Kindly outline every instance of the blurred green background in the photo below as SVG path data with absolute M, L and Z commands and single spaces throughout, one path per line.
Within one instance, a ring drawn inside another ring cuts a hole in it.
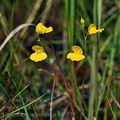
M 52 104 L 52 116 L 53 120 L 116 120 L 120 120 L 120 0 L 48 0 L 0 0 L 0 43 L 1 45 L 10 32 L 24 23 L 32 23 L 34 26 L 30 26 L 21 30 L 14 35 L 0 52 L 0 116 L 1 120 L 49 120 L 51 111 L 51 95 L 54 89 Z M 87 44 L 86 59 L 81 62 L 76 62 L 72 63 L 66 59 L 66 54 L 71 50 L 71 46 L 75 44 L 81 46 L 84 52 L 85 47 L 84 42 L 84 33 L 87 33 L 87 29 L 90 23 L 96 24 L 98 28 L 102 28 L 106 29 L 102 33 L 87 37 Z M 33 52 L 31 47 L 36 44 L 42 45 L 49 57 L 44 61 L 36 63 L 30 60 L 29 57 Z M 52 26 L 54 31 L 46 35 L 42 35 L 38 36 L 35 32 L 35 26 L 39 22 L 43 22 L 47 27 Z M 81 16 L 85 21 L 85 31 L 83 32 L 80 22 Z M 54 85 L 55 80 L 55 87 Z

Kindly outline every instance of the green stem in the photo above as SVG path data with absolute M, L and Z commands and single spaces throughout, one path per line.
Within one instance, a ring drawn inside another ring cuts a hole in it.
M 97 78 L 96 63 L 96 57 L 97 45 L 96 47 L 97 42 L 98 41 L 94 40 L 93 48 L 92 59 L 91 70 L 91 74 L 90 89 L 90 98 L 89 105 L 88 118 L 89 120 L 93 120 L 94 112 L 95 97 L 96 87 Z
M 76 77 L 74 69 L 74 65 L 75 64 L 71 63 L 71 82 L 73 90 L 73 102 L 76 108 L 80 111 L 80 94 L 77 86 Z
M 84 37 L 85 49 L 85 57 L 87 54 L 87 34 L 86 37 L 84 33 Z

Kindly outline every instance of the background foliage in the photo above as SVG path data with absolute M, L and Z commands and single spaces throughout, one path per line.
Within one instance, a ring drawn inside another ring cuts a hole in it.
M 36 1 L 30 0 L 0 0 L 0 43 L 2 44 L 5 39 L 11 31 L 21 24 L 26 23 L 32 23 L 36 25 L 40 21 L 48 26 L 53 26 L 54 31 L 47 35 L 40 36 L 40 43 L 38 39 L 38 35 L 34 32 L 35 27 L 29 27 L 20 31 L 14 36 L 12 38 L 0 52 L 0 118 L 10 120 L 32 120 L 49 119 L 50 115 L 51 94 L 53 89 L 53 85 L 55 80 L 55 86 L 52 107 L 52 118 L 57 120 L 64 119 L 69 120 L 73 118 L 82 120 L 86 119 L 91 120 L 95 119 L 100 120 L 119 120 L 120 118 L 120 51 L 120 0 L 114 0 L 111 1 L 107 0 L 34 0 Z M 87 39 L 87 49 L 86 60 L 81 62 L 76 62 L 73 64 L 68 60 L 66 60 L 66 54 L 70 50 L 72 45 L 75 44 L 80 46 L 84 49 L 84 34 L 81 27 L 80 20 L 81 16 L 85 21 L 85 32 L 87 32 L 87 28 L 89 24 L 94 23 L 99 27 L 103 27 L 105 30 L 100 34 L 93 36 L 89 36 Z M 31 47 L 36 44 L 40 44 L 44 47 L 48 55 L 48 59 L 39 63 L 35 63 L 28 58 L 32 52 Z

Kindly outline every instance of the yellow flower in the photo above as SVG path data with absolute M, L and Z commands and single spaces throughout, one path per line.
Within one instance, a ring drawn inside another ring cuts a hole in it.
M 32 54 L 31 54 L 30 58 L 31 60 L 36 62 L 45 60 L 47 58 L 47 54 L 45 53 L 43 48 L 42 47 L 38 45 L 34 45 L 32 48 L 33 51 L 36 51 Z
M 101 32 L 105 29 L 104 28 L 100 29 L 97 29 L 95 24 L 90 24 L 88 28 L 88 33 L 89 35 L 99 33 L 97 32 Z
M 82 24 L 86 23 L 85 22 L 83 18 L 81 16 L 80 23 Z
M 53 30 L 53 28 L 52 27 L 48 27 L 48 28 L 43 25 L 42 23 L 38 23 L 36 26 L 36 27 L 35 31 L 39 34 L 43 34 L 52 32 Z
M 67 55 L 67 59 L 71 59 L 71 61 L 79 61 L 84 59 L 85 57 L 83 54 L 83 53 L 82 49 L 78 46 L 74 45 L 75 46 L 72 46 L 73 53 L 68 53 Z

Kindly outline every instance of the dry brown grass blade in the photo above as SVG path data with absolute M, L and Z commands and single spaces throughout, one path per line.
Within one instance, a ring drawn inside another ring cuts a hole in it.
M 53 0 L 48 0 L 46 4 L 45 11 L 44 9 L 43 15 L 41 19 L 41 22 L 44 23 L 45 23 L 46 18 L 47 16 L 50 11 L 52 4 Z
M 22 29 L 29 26 L 33 26 L 33 24 L 29 23 L 24 23 L 26 24 L 22 24 L 17 27 L 11 32 L 9 34 L 4 41 L 0 47 L 0 53 L 2 50 L 11 38 L 18 32 Z
M 31 11 L 29 16 L 27 20 L 26 19 L 26 23 L 32 23 L 32 22 L 34 19 L 40 7 L 43 0 L 36 0 L 36 2 L 34 6 L 32 11 Z M 25 29 L 21 32 L 20 37 L 22 38 L 27 30 L 27 28 Z

